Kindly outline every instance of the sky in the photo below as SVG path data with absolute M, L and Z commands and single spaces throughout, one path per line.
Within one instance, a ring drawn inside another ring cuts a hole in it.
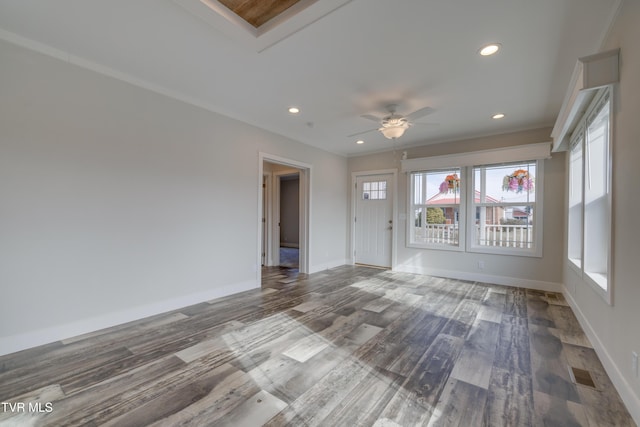
M 530 164 L 524 163 L 522 164 L 513 164 L 506 166 L 488 168 L 486 172 L 487 188 L 487 195 L 499 200 L 507 203 L 524 202 L 535 202 L 535 191 L 528 192 L 524 191 L 519 193 L 514 191 L 502 191 L 504 175 L 511 174 L 518 169 L 528 169 L 530 176 L 534 176 L 534 191 L 535 189 L 535 180 L 536 172 L 535 163 Z M 457 172 L 454 168 L 452 170 L 440 172 L 430 172 L 427 181 L 427 200 L 440 192 L 439 187 L 447 175 Z M 476 181 L 476 190 L 480 190 L 479 182 Z M 480 175 L 478 170 L 477 176 Z

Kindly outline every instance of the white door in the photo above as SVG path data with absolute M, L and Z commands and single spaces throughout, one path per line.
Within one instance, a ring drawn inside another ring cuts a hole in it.
M 356 194 L 355 235 L 355 263 L 364 264 L 385 267 L 391 267 L 391 253 L 393 218 L 393 174 L 357 176 L 355 190 Z

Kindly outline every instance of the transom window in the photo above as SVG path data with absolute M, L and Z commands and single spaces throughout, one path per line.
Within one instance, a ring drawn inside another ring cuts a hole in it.
M 385 200 L 387 197 L 387 183 L 386 179 L 381 181 L 373 181 L 363 182 L 362 189 L 362 200 Z

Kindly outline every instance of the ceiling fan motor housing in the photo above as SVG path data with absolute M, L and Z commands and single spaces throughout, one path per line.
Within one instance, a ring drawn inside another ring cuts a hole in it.
M 409 124 L 408 120 L 404 117 L 396 115 L 390 115 L 392 116 L 385 117 L 382 121 L 381 123 L 382 127 L 401 127 L 406 128 L 410 125 Z

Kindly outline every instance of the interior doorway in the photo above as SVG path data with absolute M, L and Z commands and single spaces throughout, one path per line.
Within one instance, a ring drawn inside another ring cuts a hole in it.
M 259 201 L 260 213 L 259 217 L 260 241 L 258 245 L 260 265 L 267 267 L 281 266 L 291 269 L 296 269 L 301 273 L 309 273 L 309 225 L 310 179 L 311 169 L 310 165 L 276 156 L 260 153 L 259 171 L 260 181 Z M 262 277 L 258 274 L 260 282 Z
M 278 178 L 275 185 L 279 185 L 279 215 L 275 219 L 279 225 L 279 266 L 291 269 L 299 269 L 299 235 L 300 191 L 299 187 L 300 179 L 300 173 L 298 169 L 296 172 L 283 172 L 284 174 L 275 173 Z

